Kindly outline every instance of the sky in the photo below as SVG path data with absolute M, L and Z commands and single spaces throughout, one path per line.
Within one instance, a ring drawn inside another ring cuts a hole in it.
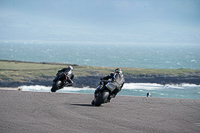
M 200 43 L 200 0 L 72 0 L 6 0 L 0 0 L 0 40 L 14 40 L 18 41 L 22 40 L 37 41 L 46 41 L 55 42 L 59 41 L 64 42 L 93 43 Z

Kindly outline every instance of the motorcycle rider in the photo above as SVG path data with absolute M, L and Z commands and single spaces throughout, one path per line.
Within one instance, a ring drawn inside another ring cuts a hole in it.
M 94 95 L 96 97 L 98 93 L 102 90 L 104 90 L 105 85 L 109 82 L 108 80 L 112 80 L 110 81 L 113 82 L 114 83 L 116 87 L 115 89 L 110 96 L 109 100 L 108 98 L 108 102 L 109 102 L 111 98 L 116 98 L 114 97 L 118 94 L 117 93 L 121 91 L 121 89 L 123 86 L 125 82 L 124 75 L 123 76 L 122 71 L 120 68 L 116 68 L 118 69 L 115 69 L 114 73 L 111 73 L 107 76 L 100 79 L 101 80 L 98 88 L 95 90 Z M 93 99 L 92 104 L 94 104 L 94 100 Z
M 68 66 L 67 68 L 64 68 L 58 71 L 57 75 L 58 77 L 59 73 L 64 72 L 66 74 L 67 78 L 66 82 L 67 81 L 66 83 L 65 81 L 65 86 L 72 86 L 73 85 L 73 81 L 72 81 L 74 77 L 73 68 L 72 66 Z M 56 79 L 54 79 L 53 81 L 54 83 Z

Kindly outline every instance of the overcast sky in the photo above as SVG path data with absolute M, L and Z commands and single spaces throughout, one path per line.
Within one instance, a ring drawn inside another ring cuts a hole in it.
M 200 43 L 200 0 L 72 0 L 5 0 L 0 0 L 0 40 L 33 40 L 56 41 L 79 42 L 111 42 L 140 43 L 184 43 L 182 42 L 191 43 Z

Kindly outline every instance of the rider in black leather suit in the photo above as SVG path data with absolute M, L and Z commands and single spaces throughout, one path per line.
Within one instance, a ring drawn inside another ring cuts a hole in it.
M 67 78 L 67 81 L 66 79 L 67 82 L 66 81 L 65 86 L 72 86 L 73 85 L 73 81 L 72 81 L 74 77 L 73 68 L 72 66 L 68 66 L 67 68 L 64 68 L 58 71 L 57 76 L 60 72 L 64 72 L 66 74 Z
M 99 91 L 103 90 L 104 85 L 105 85 L 109 82 L 106 80 L 111 80 L 111 82 L 112 82 L 116 85 L 116 89 L 112 92 L 111 98 L 112 97 L 114 98 L 117 94 L 117 93 L 121 91 L 121 89 L 123 86 L 125 82 L 124 75 L 123 76 L 122 71 L 120 68 L 116 68 L 118 69 L 115 69 L 114 73 L 111 73 L 107 76 L 100 79 L 101 81 L 98 88 L 95 90 L 94 95 L 97 96 L 95 95 L 99 93 Z

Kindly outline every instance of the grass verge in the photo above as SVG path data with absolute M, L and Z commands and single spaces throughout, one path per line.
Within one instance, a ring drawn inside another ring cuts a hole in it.
M 75 76 L 101 76 L 109 74 L 109 73 L 114 71 L 115 68 L 111 67 L 106 67 L 86 66 L 81 66 L 73 64 L 50 63 L 42 62 L 39 63 L 35 62 L 27 62 L 11 60 L 0 60 L 0 80 L 3 81 L 7 80 L 10 81 L 17 81 L 21 82 L 34 79 L 43 79 L 47 77 L 55 76 L 58 70 L 68 66 L 68 65 L 72 65 L 74 68 L 74 72 Z M 183 68 L 179 69 L 156 69 L 136 68 L 121 68 L 124 74 L 127 75 L 141 76 L 142 75 L 168 75 L 179 76 L 184 75 L 182 76 L 195 75 L 200 75 L 200 70 L 187 69 Z

